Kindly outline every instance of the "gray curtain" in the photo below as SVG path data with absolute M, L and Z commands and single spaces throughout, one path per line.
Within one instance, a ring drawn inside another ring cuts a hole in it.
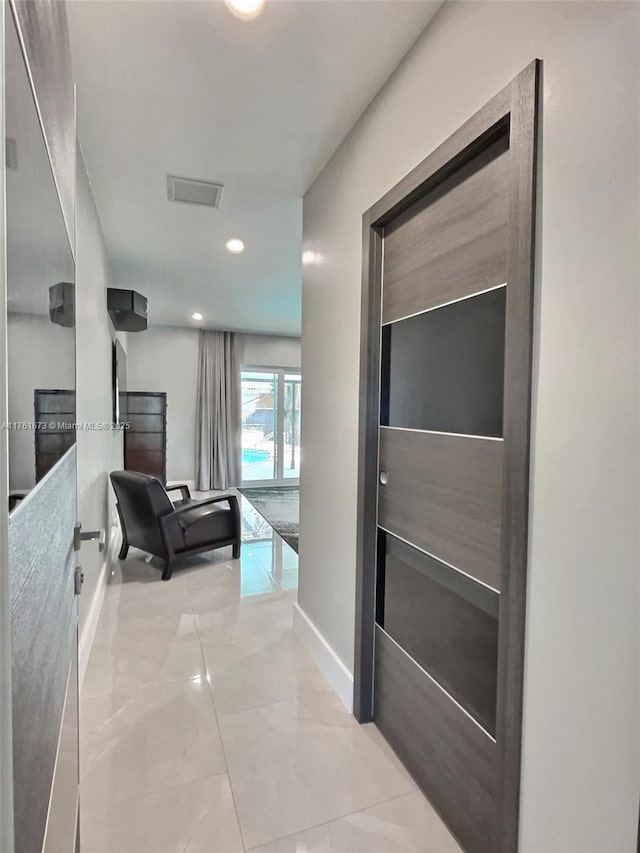
M 240 485 L 240 452 L 241 430 L 240 375 L 236 352 L 234 333 L 203 330 L 200 332 L 196 428 L 196 488 L 200 490 L 223 489 Z

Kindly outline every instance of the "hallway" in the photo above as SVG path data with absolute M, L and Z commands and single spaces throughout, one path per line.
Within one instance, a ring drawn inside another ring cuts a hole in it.
M 247 501 L 242 500 L 243 542 L 240 560 L 229 560 L 230 548 L 193 559 L 166 584 L 159 581 L 159 572 L 134 553 L 111 577 L 82 691 L 81 708 L 81 764 L 82 842 L 85 853 L 357 853 L 451 853 L 460 849 L 372 724 L 360 727 L 340 702 L 291 628 L 296 593 L 297 555 L 267 527 Z

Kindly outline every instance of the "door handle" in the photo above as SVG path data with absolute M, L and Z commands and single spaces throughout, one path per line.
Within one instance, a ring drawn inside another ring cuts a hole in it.
M 76 596 L 80 595 L 82 591 L 82 587 L 84 582 L 85 577 L 83 572 L 80 566 L 77 566 L 74 573 L 74 591 Z
M 388 472 L 381 470 L 379 474 L 379 481 L 382 486 L 383 486 L 387 485 L 388 481 Z
M 92 531 L 81 531 L 81 522 L 78 522 L 74 529 L 74 550 L 79 552 L 82 541 L 96 541 L 97 539 L 100 553 L 104 550 L 106 539 L 106 534 L 105 529 L 101 529 Z

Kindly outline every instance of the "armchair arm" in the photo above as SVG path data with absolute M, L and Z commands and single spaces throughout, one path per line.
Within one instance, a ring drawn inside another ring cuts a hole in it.
M 224 501 L 228 501 L 231 509 L 239 512 L 238 507 L 238 501 L 236 495 L 223 495 L 221 496 L 209 498 L 176 508 L 172 512 L 160 517 L 160 521 L 163 522 L 167 519 L 174 518 L 197 507 L 200 507 L 211 504 Z
M 158 517 L 160 531 L 168 553 L 172 555 L 183 550 L 185 533 L 190 524 L 182 522 L 181 516 L 198 508 L 220 502 L 228 502 L 233 516 L 237 542 L 239 547 L 241 532 L 241 521 L 237 496 L 228 494 L 199 501 L 189 503 L 174 509 Z
M 174 490 L 180 490 L 182 494 L 182 499 L 186 501 L 191 501 L 191 496 L 189 488 L 186 484 L 176 484 L 174 485 L 165 487 L 165 490 L 167 493 Z

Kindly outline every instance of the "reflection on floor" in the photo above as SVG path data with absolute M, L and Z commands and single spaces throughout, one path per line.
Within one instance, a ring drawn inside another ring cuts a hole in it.
M 402 851 L 458 851 L 457 845 L 372 724 L 360 727 L 342 705 L 292 631 L 292 612 L 296 594 L 297 556 L 243 500 L 244 540 L 240 560 L 231 560 L 231 548 L 194 558 L 168 582 L 135 551 L 112 576 L 83 688 L 81 706 L 81 758 L 82 848 L 84 853 L 333 853 L 398 853 Z

